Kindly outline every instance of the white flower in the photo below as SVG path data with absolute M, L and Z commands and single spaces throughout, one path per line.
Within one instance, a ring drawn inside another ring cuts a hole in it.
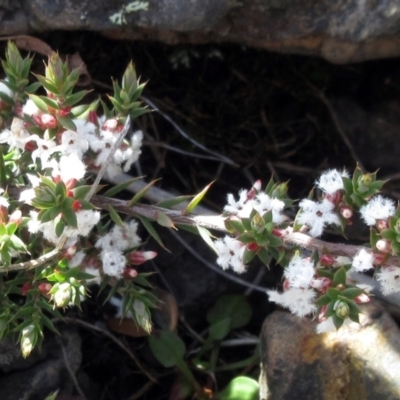
M 383 267 L 376 275 L 376 279 L 380 282 L 382 289 L 383 294 L 386 295 L 397 292 L 400 292 L 400 268 L 393 266 Z
M 0 188 L 0 206 L 7 208 L 9 207 L 9 202 L 7 198 L 3 196 L 1 196 L 1 193 L 5 192 L 4 191 L 4 189 Z
M 121 278 L 127 262 L 125 257 L 121 252 L 117 251 L 103 250 L 100 255 L 100 258 L 103 264 L 103 271 L 106 275 L 113 276 L 117 278 Z
M 299 205 L 302 209 L 300 214 L 297 219 L 298 224 L 305 224 L 310 227 L 309 234 L 314 237 L 320 236 L 323 232 L 325 226 L 331 224 L 340 225 L 340 220 L 337 214 L 333 211 L 334 207 L 333 203 L 326 199 L 319 203 L 307 199 L 303 199 Z
M 95 284 L 100 285 L 101 283 L 101 277 L 100 272 L 98 268 L 90 267 L 86 267 L 85 269 L 84 267 L 84 272 L 94 276 L 95 277 L 87 280 L 86 279 L 86 283 L 89 285 Z
M 354 258 L 352 264 L 352 270 L 354 270 L 358 272 L 363 272 L 368 270 L 374 268 L 373 263 L 373 257 L 372 253 L 368 252 L 364 249 L 361 249 Z
M 214 242 L 216 248 L 218 252 L 217 264 L 221 266 L 221 268 L 225 270 L 231 267 L 234 271 L 238 273 L 242 273 L 246 271 L 246 266 L 244 265 L 243 258 L 245 247 L 241 242 L 226 235 L 223 239 L 219 239 Z
M 360 212 L 362 217 L 368 226 L 374 225 L 379 220 L 386 220 L 395 213 L 395 203 L 391 199 L 385 198 L 380 195 L 378 195 L 373 198 L 365 205 L 361 207 Z
M 349 174 L 344 170 L 341 172 L 335 169 L 331 169 L 333 170 L 328 170 L 323 173 L 320 178 L 316 183 L 317 187 L 327 194 L 333 194 L 338 191 L 343 189 L 343 184 L 342 177 L 349 177 Z
M 140 245 L 141 241 L 140 237 L 137 234 L 137 229 L 138 225 L 136 221 L 132 220 L 124 224 L 123 228 L 119 226 L 115 225 L 107 234 L 97 240 L 95 247 L 100 248 L 104 250 L 113 250 L 124 251 L 130 248 L 136 247 Z
M 57 146 L 58 151 L 61 151 L 62 153 L 67 155 L 74 154 L 81 159 L 84 153 L 88 150 L 89 146 L 88 140 L 84 138 L 82 134 L 69 130 L 67 130 L 62 133 L 61 141 L 61 145 Z
M 284 221 L 284 217 L 281 213 L 285 206 L 284 202 L 276 198 L 272 198 L 265 193 L 261 192 L 255 196 L 254 200 L 250 202 L 253 209 L 255 209 L 262 217 L 266 212 L 272 211 L 272 219 L 274 223 L 278 225 Z
M 291 288 L 283 293 L 280 293 L 276 291 L 268 290 L 267 293 L 271 302 L 275 302 L 283 307 L 287 308 L 294 314 L 300 317 L 303 317 L 311 313 L 316 313 L 317 307 L 313 302 L 316 296 L 316 291 L 309 289 Z
M 31 156 L 33 161 L 35 162 L 37 158 L 40 158 L 43 167 L 47 163 L 50 157 L 53 153 L 54 148 L 56 147 L 56 143 L 52 140 L 47 140 L 43 139 L 36 135 L 33 135 L 27 140 L 36 142 L 37 146 L 37 148 L 32 152 Z
M 86 256 L 85 252 L 81 250 L 81 251 L 76 252 L 72 259 L 70 260 L 68 264 L 70 268 L 78 267 L 81 266 L 82 262 Z
M 91 210 L 80 210 L 76 212 L 77 222 L 77 229 L 80 236 L 86 237 L 88 236 L 90 232 L 93 228 L 99 221 L 101 216 L 99 211 Z
M 242 218 L 250 215 L 252 209 L 252 205 L 248 203 L 248 194 L 247 190 L 242 189 L 239 193 L 239 200 L 235 201 L 233 194 L 228 194 L 227 197 L 228 204 L 224 207 L 224 211 L 230 214 L 237 215 Z
M 314 264 L 309 260 L 305 258 L 301 258 L 299 255 L 295 255 L 292 259 L 287 267 L 285 268 L 284 273 L 285 278 L 289 281 L 290 287 L 297 288 L 306 288 L 310 286 L 311 282 L 314 278 L 315 272 Z

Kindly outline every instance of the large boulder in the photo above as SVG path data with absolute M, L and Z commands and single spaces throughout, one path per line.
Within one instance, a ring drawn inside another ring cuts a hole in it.
M 126 0 L 120 1 L 98 0 L 73 0 L 58 2 L 51 0 L 22 0 L 18 3 L 10 0 L 0 0 L 0 34 L 5 35 L 60 30 L 85 30 L 96 31 L 113 38 L 134 40 L 139 39 L 157 40 L 171 44 L 186 43 L 231 42 L 280 52 L 319 56 L 336 63 L 347 63 L 400 55 L 400 0 L 253 0 Z

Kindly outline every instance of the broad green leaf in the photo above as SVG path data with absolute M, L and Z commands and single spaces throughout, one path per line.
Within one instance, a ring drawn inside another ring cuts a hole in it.
M 222 340 L 228 335 L 232 328 L 232 321 L 231 317 L 227 317 L 222 319 L 221 319 L 211 324 L 209 328 L 209 336 L 207 340 L 207 342 L 221 341 Z
M 238 376 L 233 379 L 223 391 L 218 394 L 218 400 L 259 400 L 259 385 L 257 381 L 248 377 L 244 376 Z
M 177 335 L 172 332 L 168 331 L 157 331 L 148 337 L 148 342 L 151 350 L 153 354 L 156 358 L 163 366 L 167 368 L 175 366 L 180 363 L 183 359 L 185 354 L 185 344 Z
M 252 310 L 246 299 L 244 295 L 225 295 L 220 297 L 214 306 L 208 311 L 207 316 L 207 321 L 211 324 L 215 323 L 222 319 L 229 317 L 231 318 L 231 329 L 239 328 L 244 326 L 250 321 L 252 314 Z

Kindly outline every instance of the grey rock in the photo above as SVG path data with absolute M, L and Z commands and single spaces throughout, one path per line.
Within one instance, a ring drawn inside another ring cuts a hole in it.
M 264 324 L 261 337 L 262 371 L 260 380 L 261 390 L 261 400 L 374 400 L 378 399 L 395 400 L 400 398 L 400 333 L 397 325 L 378 302 L 373 302 L 362 307 L 361 323 L 342 328 L 338 331 L 319 335 L 315 333 L 316 322 L 308 318 L 299 318 L 288 313 L 276 311 L 267 318 Z

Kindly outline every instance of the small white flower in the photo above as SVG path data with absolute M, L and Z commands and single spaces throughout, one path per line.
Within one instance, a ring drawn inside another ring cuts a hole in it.
M 95 225 L 99 222 L 100 218 L 101 215 L 99 211 L 91 210 L 81 210 L 77 212 L 76 211 L 77 223 L 77 228 L 79 235 L 84 236 L 82 237 L 87 237 Z
M 299 255 L 295 255 L 292 259 L 287 267 L 285 268 L 284 273 L 285 278 L 289 281 L 290 287 L 296 288 L 300 288 L 304 289 L 309 287 L 313 279 L 315 274 L 315 270 L 314 265 L 311 261 L 305 258 L 301 258 Z
M 252 209 L 252 205 L 248 201 L 248 194 L 247 190 L 242 189 L 239 193 L 239 200 L 235 201 L 233 194 L 228 194 L 227 197 L 228 204 L 224 207 L 224 211 L 228 213 L 233 215 L 237 215 L 242 218 L 250 215 Z
M 113 276 L 117 278 L 121 278 L 127 262 L 125 256 L 121 253 L 123 252 L 115 251 L 103 250 L 100 255 L 100 258 L 103 264 L 103 271 L 106 275 Z
M 245 247 L 241 242 L 226 235 L 223 239 L 219 239 L 214 242 L 216 248 L 218 252 L 217 264 L 221 266 L 221 268 L 225 270 L 231 267 L 236 273 L 242 273 L 246 271 L 246 266 L 244 265 L 243 258 Z
M 383 267 L 376 275 L 376 279 L 380 282 L 382 289 L 383 294 L 386 295 L 397 292 L 400 292 L 400 268 L 393 266 Z
M 85 269 L 84 267 L 84 272 L 94 276 L 95 277 L 87 280 L 86 281 L 87 285 L 90 285 L 95 284 L 100 285 L 101 283 L 101 277 L 100 272 L 98 268 L 90 267 L 86 267 Z
M 338 216 L 334 211 L 334 205 L 327 199 L 325 199 L 321 202 L 315 202 L 308 199 L 303 199 L 299 205 L 302 209 L 297 221 L 300 224 L 304 224 L 310 227 L 309 234 L 314 237 L 318 237 L 322 234 L 325 227 L 330 224 L 340 225 L 340 220 Z
M 28 99 L 24 106 L 22 110 L 23 114 L 25 114 L 29 116 L 31 116 L 35 114 L 37 114 L 41 111 L 39 109 L 33 101 L 34 100 Z
M 313 302 L 316 296 L 316 291 L 309 289 L 292 288 L 282 293 L 276 292 L 278 291 L 268 290 L 267 293 L 271 302 L 275 302 L 283 307 L 287 308 L 294 314 L 300 317 L 303 317 L 309 314 L 316 312 L 317 306 Z
M 395 203 L 391 199 L 385 198 L 380 195 L 378 195 L 373 198 L 365 205 L 361 207 L 360 212 L 362 217 L 367 225 L 370 226 L 374 225 L 379 220 L 386 220 L 395 213 Z
M 335 169 L 331 169 L 324 172 L 316 183 L 317 187 L 327 194 L 333 194 L 338 191 L 343 189 L 343 184 L 342 177 L 349 177 L 349 174 L 344 170 L 341 172 Z
M 64 155 L 76 154 L 81 160 L 84 153 L 88 150 L 89 146 L 88 140 L 83 137 L 80 133 L 69 130 L 62 132 L 61 145 L 57 146 L 59 152 L 60 150 Z
M 354 258 L 352 264 L 352 270 L 354 270 L 358 272 L 363 272 L 368 270 L 374 268 L 373 263 L 373 257 L 372 253 L 368 252 L 364 249 L 361 249 Z

